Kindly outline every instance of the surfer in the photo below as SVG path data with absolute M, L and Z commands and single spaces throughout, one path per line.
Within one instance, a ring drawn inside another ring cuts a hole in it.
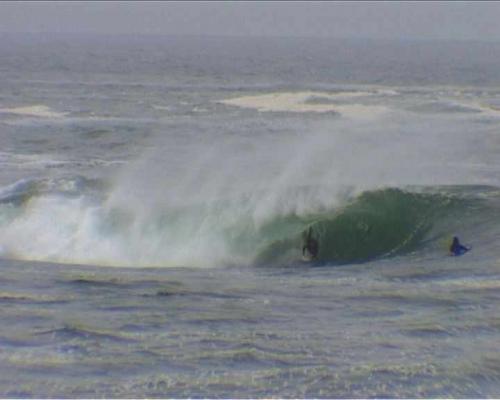
M 451 255 L 455 255 L 456 256 L 461 255 L 465 253 L 471 249 L 462 245 L 459 241 L 458 237 L 454 236 L 453 239 L 452 243 L 449 250 L 450 250 Z
M 303 257 L 312 260 L 316 259 L 319 249 L 319 245 L 317 240 L 312 237 L 312 227 L 310 227 L 308 231 L 307 235 L 305 239 L 305 243 L 302 249 L 302 251 Z M 307 251 L 308 254 L 306 254 L 306 249 Z

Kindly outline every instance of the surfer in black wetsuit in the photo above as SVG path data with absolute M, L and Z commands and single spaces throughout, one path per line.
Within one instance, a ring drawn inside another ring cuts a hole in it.
M 312 227 L 310 227 L 308 231 L 302 251 L 303 256 L 305 257 L 307 256 L 306 251 L 307 249 L 308 256 L 309 254 L 311 260 L 317 259 L 316 258 L 319 250 L 319 246 L 318 241 L 313 238 L 312 235 Z
M 458 237 L 454 236 L 456 237 L 453 237 L 453 240 L 449 250 L 450 250 L 451 255 L 461 255 L 470 250 L 470 248 L 468 248 L 462 245 L 459 241 Z

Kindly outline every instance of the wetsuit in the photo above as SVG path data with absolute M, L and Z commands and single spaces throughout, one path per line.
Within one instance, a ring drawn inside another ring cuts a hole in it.
M 306 242 L 302 249 L 302 253 L 305 257 L 307 249 L 307 251 L 311 257 L 311 259 L 315 259 L 317 256 L 319 249 L 318 241 L 313 238 L 312 235 L 312 228 L 309 228 L 308 234 L 307 235 Z
M 470 249 L 460 244 L 460 243 L 458 238 L 454 236 L 453 241 L 450 247 L 450 253 L 453 255 L 461 255 L 468 251 Z

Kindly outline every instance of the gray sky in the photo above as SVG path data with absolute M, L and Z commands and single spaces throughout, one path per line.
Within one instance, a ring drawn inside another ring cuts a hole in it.
M 500 40 L 500 2 L 353 2 L 172 2 L 102 2 L 54 2 L 7 2 L 1 1 L 0 6 L 0 32 L 71 32 L 147 34 L 269 36 L 308 36 L 436 39 Z

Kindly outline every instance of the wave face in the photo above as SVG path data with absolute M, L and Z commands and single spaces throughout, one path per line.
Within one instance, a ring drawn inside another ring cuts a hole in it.
M 60 262 L 120 266 L 206 266 L 229 265 L 286 265 L 303 262 L 303 248 L 308 230 L 319 244 L 319 250 L 315 262 L 334 264 L 355 263 L 417 251 L 427 242 L 440 240 L 440 232 L 449 234 L 455 214 L 468 209 L 470 201 L 454 194 L 415 192 L 394 188 L 366 191 L 358 195 L 347 196 L 341 203 L 332 201 L 330 206 L 319 205 L 315 208 L 302 211 L 275 211 L 259 218 L 257 210 L 260 200 L 244 196 L 202 204 L 162 206 L 147 210 L 126 208 L 115 202 L 104 182 L 79 178 L 54 180 L 21 181 L 2 190 L 0 201 L 0 241 L 3 255 L 10 258 Z M 288 201 L 299 201 L 303 195 L 297 192 L 294 199 L 290 193 L 286 195 Z
M 318 242 L 319 250 L 316 258 L 317 262 L 340 263 L 350 263 L 367 261 L 375 258 L 389 256 L 409 252 L 418 248 L 435 224 L 443 223 L 454 209 L 464 201 L 441 194 L 431 194 L 413 193 L 393 188 L 364 192 L 340 210 L 315 214 L 303 219 L 304 228 L 299 236 L 271 243 L 258 258 L 260 262 L 282 263 L 299 258 L 306 240 L 307 232 L 311 229 L 312 237 Z
M 431 228 L 434 221 L 439 214 L 447 211 L 452 203 L 450 199 L 439 195 L 423 195 L 408 193 L 394 189 L 388 189 L 379 191 L 364 193 L 353 203 L 331 220 L 321 220 L 311 225 L 313 230 L 317 232 L 321 244 L 319 258 L 328 261 L 332 260 L 342 262 L 362 261 L 385 255 L 408 251 L 416 247 L 420 242 L 426 232 Z

